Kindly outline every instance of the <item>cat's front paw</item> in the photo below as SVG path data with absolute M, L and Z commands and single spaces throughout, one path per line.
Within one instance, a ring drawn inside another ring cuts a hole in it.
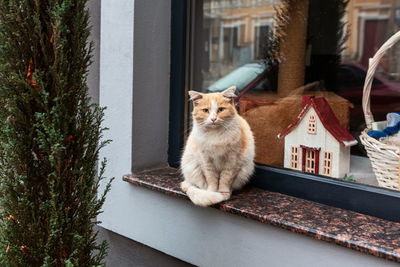
M 185 181 L 181 182 L 180 186 L 182 191 L 185 193 L 187 193 L 187 191 L 191 185 L 191 184 Z
M 230 193 L 231 191 L 231 190 L 230 186 L 222 184 L 221 183 L 218 189 L 218 192 L 223 193 Z
M 207 191 L 216 192 L 218 191 L 218 185 L 216 184 L 209 184 L 207 187 Z

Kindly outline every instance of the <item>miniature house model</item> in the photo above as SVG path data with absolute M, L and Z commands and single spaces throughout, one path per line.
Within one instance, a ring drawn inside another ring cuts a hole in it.
M 322 97 L 318 98 L 311 96 L 303 96 L 302 110 L 295 121 L 291 124 L 278 135 L 278 138 L 285 138 L 284 167 L 317 174 L 339 178 L 343 178 L 349 171 L 350 159 L 350 147 L 358 143 L 353 136 L 342 126 L 334 114 L 326 99 Z

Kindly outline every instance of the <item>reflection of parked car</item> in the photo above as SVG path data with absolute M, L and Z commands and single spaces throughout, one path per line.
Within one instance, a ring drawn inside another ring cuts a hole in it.
M 361 125 L 354 120 L 359 120 L 363 121 L 362 100 L 363 87 L 367 69 L 355 64 L 342 64 L 337 75 L 337 79 L 338 89 L 337 93 L 341 96 L 347 99 L 354 104 L 354 108 L 352 111 L 351 126 Z M 400 111 L 400 83 L 394 83 L 386 80 L 378 75 L 375 75 L 371 90 L 371 109 L 375 120 L 385 120 L 387 112 Z
M 215 82 L 206 90 L 209 92 L 218 92 L 223 90 L 233 85 L 236 85 L 240 96 L 241 92 L 245 93 L 249 90 L 272 90 L 276 79 L 274 72 L 272 67 L 266 64 L 260 63 L 250 63 L 242 66 L 236 69 Z
M 218 92 L 232 85 L 238 86 L 239 97 L 250 90 L 262 90 L 275 91 L 277 80 L 277 67 L 261 63 L 248 63 L 236 69 L 211 85 L 208 89 L 209 92 Z M 362 111 L 362 100 L 363 86 L 366 74 L 366 70 L 361 66 L 349 63 L 340 65 L 337 75 L 337 88 L 336 93 L 350 101 L 354 105 L 354 109 L 351 111 L 350 126 L 352 130 L 357 132 L 364 128 L 364 119 Z M 371 91 L 371 107 L 375 120 L 384 120 L 387 112 L 400 111 L 400 83 L 394 83 L 386 80 L 378 75 L 375 75 Z

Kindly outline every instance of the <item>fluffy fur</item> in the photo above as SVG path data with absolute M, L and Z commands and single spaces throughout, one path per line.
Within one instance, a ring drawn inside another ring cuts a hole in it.
M 193 120 L 193 128 L 188 138 L 184 152 L 181 161 L 181 170 L 185 180 L 181 184 L 181 188 L 188 196 L 194 204 L 201 206 L 207 206 L 215 204 L 230 198 L 232 191 L 242 188 L 248 181 L 254 170 L 254 161 L 255 152 L 253 135 L 248 124 L 243 118 L 239 116 L 234 106 L 234 100 L 236 87 L 231 87 L 224 91 L 219 93 L 205 94 L 193 91 L 189 91 L 190 99 L 193 101 L 194 107 L 192 114 Z

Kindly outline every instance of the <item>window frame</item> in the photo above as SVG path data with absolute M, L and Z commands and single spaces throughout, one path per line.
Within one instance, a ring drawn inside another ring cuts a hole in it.
M 316 135 L 317 133 L 317 124 L 316 115 L 313 113 L 309 115 L 308 120 L 308 134 Z
M 327 176 L 332 176 L 332 169 L 333 157 L 333 153 L 328 151 L 323 151 L 323 160 L 322 171 L 322 175 Z
M 298 146 L 291 146 L 290 161 L 290 168 L 295 170 L 299 170 L 300 156 L 300 149 L 302 149 Z
M 171 0 L 171 37 L 170 68 L 170 105 L 169 124 L 168 147 L 168 162 L 171 167 L 179 168 L 181 154 L 184 144 L 184 137 L 186 105 L 188 100 L 187 95 L 188 88 L 187 84 L 188 80 L 188 72 L 187 67 L 190 63 L 186 61 L 189 59 L 187 54 L 190 34 L 188 24 L 189 20 L 190 6 L 188 1 Z
M 324 204 L 358 212 L 393 221 L 400 222 L 400 193 L 393 190 L 376 187 L 345 181 L 316 174 L 310 174 L 295 170 L 261 164 L 256 164 L 256 170 L 251 182 L 255 186 L 267 190 L 281 193 L 313 201 Z M 172 0 L 171 25 L 171 61 L 169 135 L 168 162 L 171 167 L 180 168 L 180 158 L 184 145 L 184 131 L 187 119 L 187 93 L 189 85 L 190 63 L 190 55 L 189 50 L 190 46 L 191 26 L 193 22 L 193 17 L 191 12 L 196 0 L 185 1 L 177 0 Z

